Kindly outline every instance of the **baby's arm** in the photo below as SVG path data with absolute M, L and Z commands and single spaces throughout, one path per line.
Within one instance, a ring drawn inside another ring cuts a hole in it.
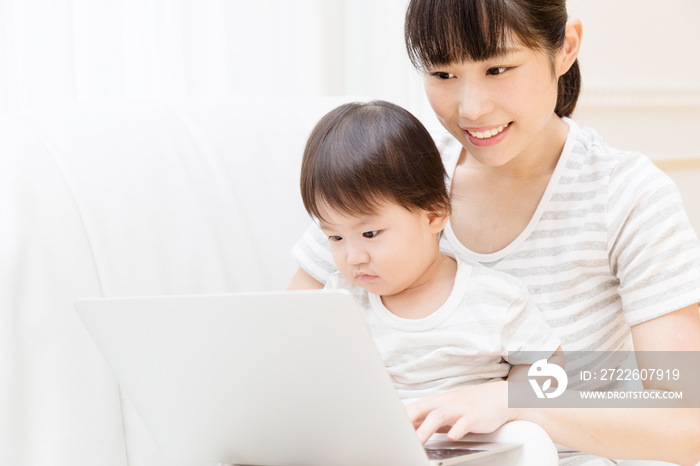
M 507 382 L 528 383 L 528 374 L 531 364 L 517 364 L 512 366 L 507 378 Z M 548 363 L 557 365 L 563 369 L 565 369 L 565 360 L 561 346 L 560 345 L 548 359 Z M 552 380 L 553 384 L 556 384 L 556 380 Z

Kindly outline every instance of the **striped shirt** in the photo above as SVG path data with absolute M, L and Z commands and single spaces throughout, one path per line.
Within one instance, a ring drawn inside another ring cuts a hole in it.
M 481 254 L 473 252 L 460 243 L 448 223 L 441 241 L 441 248 L 452 255 L 480 263 L 518 278 L 525 283 L 531 296 L 558 337 L 565 351 L 607 351 L 632 349 L 630 327 L 700 301 L 700 243 L 687 218 L 679 192 L 671 180 L 643 155 L 614 149 L 592 130 L 565 119 L 570 129 L 564 149 L 536 211 L 526 228 L 510 245 L 495 253 Z M 323 283 L 335 269 L 325 236 L 313 225 L 291 250 L 301 267 Z M 446 133 L 436 140 L 449 175 L 454 172 L 462 147 L 453 137 Z
M 419 319 L 405 319 L 397 316 L 385 307 L 380 297 L 350 283 L 338 271 L 330 276 L 324 288 L 349 290 L 363 310 L 365 320 L 399 395 L 406 404 L 432 394 L 448 392 L 466 385 L 505 379 L 510 370 L 510 365 L 531 364 L 540 359 L 550 357 L 561 344 L 530 298 L 527 289 L 521 281 L 478 264 L 468 263 L 458 259 L 458 267 L 452 292 L 445 302 L 429 316 Z

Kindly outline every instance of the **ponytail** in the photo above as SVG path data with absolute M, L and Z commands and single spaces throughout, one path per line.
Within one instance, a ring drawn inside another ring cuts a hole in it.
M 555 113 L 560 117 L 571 117 L 577 102 L 581 88 L 581 76 L 578 58 L 567 72 L 558 79 L 558 92 L 557 101 L 555 109 Z

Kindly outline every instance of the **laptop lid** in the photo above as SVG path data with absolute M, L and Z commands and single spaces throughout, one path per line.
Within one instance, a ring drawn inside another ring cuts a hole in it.
M 195 461 L 253 465 L 284 465 L 365 466 L 382 465 L 425 466 L 429 463 L 356 304 L 347 291 L 310 290 L 212 295 L 90 299 L 76 301 L 75 309 L 107 361 L 124 391 L 165 456 L 176 461 Z

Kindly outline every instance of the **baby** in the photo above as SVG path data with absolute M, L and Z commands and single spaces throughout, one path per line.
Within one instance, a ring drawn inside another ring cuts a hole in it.
M 317 222 L 328 240 L 337 271 L 327 280 L 326 289 L 343 288 L 350 290 L 362 307 L 365 319 L 401 398 L 407 403 L 423 397 L 453 390 L 465 385 L 504 379 L 516 372 L 526 372 L 534 350 L 541 358 L 550 357 L 561 344 L 528 296 L 527 288 L 513 277 L 440 252 L 439 240 L 450 214 L 450 201 L 445 182 L 446 174 L 438 151 L 429 133 L 415 117 L 400 107 L 384 101 L 345 104 L 326 114 L 315 127 L 306 145 L 301 170 L 301 193 L 306 210 Z

